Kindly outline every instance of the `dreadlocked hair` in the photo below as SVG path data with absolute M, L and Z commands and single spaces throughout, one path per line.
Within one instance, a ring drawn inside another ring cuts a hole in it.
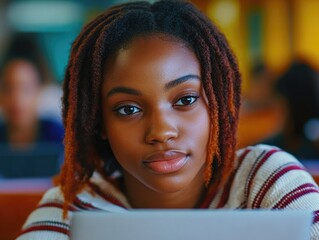
M 207 147 L 207 165 L 204 178 L 206 184 L 216 189 L 224 185 L 233 170 L 233 164 L 237 139 L 236 135 L 239 109 L 240 105 L 240 85 L 241 79 L 236 60 L 224 36 L 208 18 L 191 4 L 183 1 L 163 0 L 151 4 L 147 2 L 132 2 L 112 7 L 85 26 L 73 44 L 63 86 L 63 95 L 62 99 L 63 111 L 63 120 L 66 130 L 64 142 L 65 146 L 65 161 L 59 178 L 59 182 L 65 199 L 65 212 L 68 204 L 73 202 L 77 194 L 89 180 L 95 170 L 107 177 L 120 169 L 107 142 L 101 139 L 102 122 L 100 94 L 106 60 L 128 43 L 135 37 L 159 33 L 172 37 L 184 43 L 194 51 L 200 63 L 201 69 L 201 80 L 207 97 L 211 123 L 209 139 Z

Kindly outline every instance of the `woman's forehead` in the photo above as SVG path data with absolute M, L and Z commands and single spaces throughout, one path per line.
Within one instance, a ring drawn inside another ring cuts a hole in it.
M 152 52 L 156 51 L 161 52 L 163 46 L 174 48 L 178 47 L 179 48 L 187 49 L 193 52 L 193 50 L 189 43 L 183 39 L 166 33 L 154 32 L 147 33 L 139 34 L 138 35 L 131 37 L 124 42 L 119 44 L 109 55 L 107 58 L 107 63 L 109 60 L 113 60 L 120 54 L 127 51 L 131 52 L 135 51 L 139 52 L 139 51 L 143 54 L 145 54 L 151 50 Z M 146 50 L 147 47 L 147 52 Z
M 194 52 L 187 47 L 182 42 L 161 37 L 163 36 L 151 35 L 153 36 L 145 36 L 134 39 L 127 48 L 123 48 L 108 61 L 105 68 L 105 79 L 108 81 L 116 80 L 117 81 L 121 81 L 124 79 L 137 77 L 141 78 L 148 77 L 150 78 L 165 77 L 172 79 L 180 77 L 174 75 L 189 74 L 195 74 L 199 75 L 200 69 L 199 63 Z
M 141 38 L 137 39 L 131 44 L 129 48 L 121 49 L 113 59 L 106 65 L 103 85 L 104 93 L 109 91 L 114 87 L 122 86 L 131 87 L 138 89 L 144 89 L 146 85 L 150 88 L 163 88 L 168 82 L 188 76 L 196 76 L 197 79 L 200 79 L 200 66 L 195 54 L 182 44 L 178 42 L 151 36 L 153 37 Z

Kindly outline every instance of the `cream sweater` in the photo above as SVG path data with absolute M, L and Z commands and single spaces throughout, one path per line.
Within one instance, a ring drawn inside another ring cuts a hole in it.
M 219 189 L 217 193 L 208 193 L 200 208 L 221 209 L 254 209 L 258 208 L 275 209 L 303 209 L 312 210 L 314 214 L 313 224 L 311 233 L 312 239 L 319 239 L 319 188 L 309 173 L 305 171 L 304 167 L 291 155 L 279 149 L 265 145 L 256 145 L 258 146 L 248 147 L 237 151 L 237 156 L 235 162 L 236 169 L 223 189 Z M 47 191 L 40 202 L 37 208 L 29 216 L 17 240 L 65 240 L 69 239 L 70 218 L 66 220 L 62 220 L 62 213 L 63 197 L 59 187 L 55 187 Z M 111 212 L 117 212 L 126 211 L 130 206 L 126 198 L 122 193 L 115 185 L 96 174 L 92 177 L 91 182 L 77 197 L 76 201 L 69 207 L 69 216 L 71 217 L 74 211 L 82 211 L 99 210 Z

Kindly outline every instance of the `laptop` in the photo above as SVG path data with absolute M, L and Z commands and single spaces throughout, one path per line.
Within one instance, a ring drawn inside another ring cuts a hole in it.
M 84 212 L 74 213 L 71 225 L 71 240 L 100 240 L 107 239 L 128 240 L 126 239 L 138 240 L 142 239 L 149 240 L 175 240 L 179 239 L 188 240 L 225 240 L 229 239 L 252 240 L 310 240 L 310 232 L 313 215 L 311 211 L 291 210 L 278 210 L 274 211 L 266 210 L 132 210 L 125 212 L 118 213 L 96 212 Z
M 61 165 L 63 161 L 63 145 L 58 143 L 38 143 L 24 149 L 23 148 L 19 149 L 13 148 L 6 144 L 0 144 L 0 178 L 8 179 L 9 178 L 37 178 L 50 177 L 56 175 L 59 171 Z

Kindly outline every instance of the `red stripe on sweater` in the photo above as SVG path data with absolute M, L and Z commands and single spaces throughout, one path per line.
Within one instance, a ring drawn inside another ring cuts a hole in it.
M 90 183 L 90 187 L 101 197 L 107 201 L 118 206 L 126 209 L 127 207 L 119 200 L 115 197 L 110 194 L 106 193 L 105 193 L 96 185 L 92 183 Z
M 100 210 L 91 204 L 87 203 L 86 203 L 77 198 L 76 198 L 72 205 L 68 205 L 68 211 L 75 212 L 73 211 L 86 210 Z M 53 207 L 62 209 L 64 208 L 63 204 L 65 203 L 52 202 L 49 202 L 42 204 L 37 207 L 38 208 Z
M 314 210 L 313 224 L 314 224 L 318 222 L 319 222 L 319 210 L 315 211 Z
M 216 194 L 217 190 L 215 190 L 211 188 L 206 196 L 204 200 L 201 204 L 199 208 L 208 208 Z M 227 183 L 225 187 L 226 188 L 229 190 L 224 190 L 220 201 L 218 205 L 220 205 L 227 201 L 229 196 L 229 191 L 231 186 L 236 172 L 234 172 Z M 243 160 L 251 150 L 252 149 L 247 149 L 239 156 L 238 163 L 238 168 L 237 166 L 236 171 L 240 166 L 243 161 Z
M 238 160 L 238 164 L 235 170 L 230 177 L 226 184 L 224 189 L 220 200 L 216 208 L 220 208 L 224 206 L 228 200 L 230 192 L 231 187 L 234 179 L 236 175 L 237 171 L 240 167 L 243 161 L 243 160 L 251 150 L 250 149 L 246 149 L 243 154 L 241 154 Z
M 63 205 L 62 203 L 54 202 L 49 202 L 45 203 L 38 205 L 37 209 L 38 207 L 38 209 L 41 208 L 51 207 L 63 209 Z M 77 210 L 78 209 L 73 206 L 69 205 L 68 208 L 69 211 L 73 212 Z
M 261 203 L 269 189 L 275 184 L 278 179 L 288 172 L 294 170 L 304 170 L 304 168 L 298 165 L 292 165 L 282 168 L 279 172 L 275 173 L 272 173 L 275 175 L 271 175 L 262 186 L 255 198 L 252 204 L 252 208 L 260 208 Z
M 73 203 L 76 207 L 78 207 L 83 210 L 101 210 L 90 203 L 86 202 L 83 201 L 78 198 L 76 198 Z
M 69 235 L 69 230 L 61 227 L 55 226 L 44 225 L 40 225 L 38 226 L 33 226 L 26 229 L 22 231 L 19 235 L 20 236 L 27 233 L 31 232 L 42 231 L 48 231 L 55 232 L 67 235 Z
M 225 186 L 225 187 L 222 194 L 221 198 L 216 208 L 220 208 L 224 206 L 226 203 L 229 197 L 230 191 L 235 175 L 235 173 L 233 173 L 229 179 L 229 180 Z
M 291 191 L 281 198 L 279 202 L 272 208 L 274 209 L 278 209 L 283 208 L 290 204 L 290 203 L 307 194 L 312 193 L 317 193 L 319 192 L 317 187 L 311 183 L 307 183 L 300 186 Z
M 245 190 L 246 195 L 247 197 L 249 196 L 249 192 L 254 178 L 258 171 L 261 167 L 270 157 L 273 154 L 280 151 L 279 149 L 273 149 L 269 151 L 263 156 L 263 157 L 252 170 L 252 172 L 250 174 L 247 186 Z

